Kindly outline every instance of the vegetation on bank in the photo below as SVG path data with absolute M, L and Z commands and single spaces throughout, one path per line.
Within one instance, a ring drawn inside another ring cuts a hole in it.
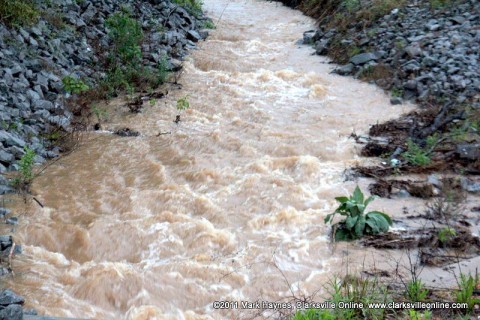
M 387 232 L 392 224 L 391 218 L 385 213 L 377 211 L 372 211 L 365 214 L 365 209 L 375 198 L 373 195 L 365 200 L 364 195 L 358 186 L 357 186 L 352 196 L 348 197 L 344 196 L 335 198 L 340 204 L 334 213 L 327 215 L 325 219 L 325 223 L 331 222 L 337 213 L 346 217 L 343 221 L 334 224 L 334 237 L 336 241 L 346 241 L 358 239 L 366 235 L 376 235 L 382 233 Z
M 30 25 L 34 23 L 39 19 L 40 13 L 36 8 L 32 1 L 26 0 L 2 0 L 0 3 L 0 21 L 6 24 L 15 26 Z
M 184 7 L 186 9 L 192 14 L 195 16 L 196 16 L 200 15 L 202 11 L 202 7 L 203 3 L 201 0 L 173 0 L 173 2 L 174 2 L 180 6 Z
M 190 28 L 195 29 L 196 25 L 205 28 L 214 28 L 212 21 L 202 16 L 202 2 L 197 0 L 173 0 L 167 4 L 172 11 L 166 16 L 167 20 L 172 18 L 173 24 L 166 27 L 166 21 L 161 25 L 155 25 L 155 17 L 151 18 L 138 8 L 128 4 L 119 5 L 109 4 L 108 9 L 102 8 L 106 16 L 104 22 L 83 17 L 78 18 L 84 23 L 90 23 L 106 33 L 109 49 L 105 51 L 105 41 L 89 38 L 87 50 L 95 52 L 95 61 L 90 60 L 86 72 L 74 72 L 60 79 L 60 86 L 56 86 L 55 94 L 61 94 L 62 90 L 66 98 L 64 107 L 75 115 L 70 130 L 56 123 L 46 125 L 45 129 L 40 130 L 38 136 L 39 143 L 48 147 L 40 152 L 38 145 L 22 151 L 23 158 L 13 158 L 11 165 L 13 169 L 18 169 L 17 177 L 9 182 L 10 186 L 27 191 L 34 177 L 33 170 L 34 158 L 40 161 L 54 153 L 45 154 L 56 145 L 61 152 L 69 152 L 78 144 L 81 133 L 88 125 L 89 119 L 94 118 L 98 125 L 108 117 L 105 110 L 96 106 L 95 101 L 111 98 L 126 93 L 130 103 L 134 100 L 137 93 L 148 94 L 151 102 L 164 95 L 153 92 L 156 88 L 167 82 L 171 71 L 178 66 L 169 64 L 169 56 L 179 57 L 185 54 L 187 40 L 198 41 L 198 39 L 188 39 L 189 35 L 185 30 L 174 46 L 165 42 L 170 28 L 177 29 L 179 23 L 190 23 Z M 18 0 L 4 1 L 0 0 L 0 22 L 14 33 L 23 32 L 20 40 L 16 42 L 10 39 L 4 39 L 6 43 L 11 43 L 20 51 L 29 46 L 29 41 L 35 44 L 42 36 L 46 39 L 62 39 L 64 33 L 81 33 L 85 29 L 78 29 L 67 17 L 67 11 L 71 9 L 52 1 L 43 3 L 35 0 Z M 20 122 L 16 119 L 1 121 L 0 129 L 14 132 L 19 135 L 23 126 L 23 117 Z M 54 72 L 65 67 L 66 63 L 58 64 L 59 68 L 46 64 L 39 66 L 54 77 L 60 73 Z M 150 49 L 153 34 L 160 39 L 164 47 L 171 46 L 157 51 Z M 180 112 L 188 108 L 188 101 L 186 97 L 179 100 L 177 107 Z M 146 5 L 146 8 L 164 18 L 157 7 Z M 80 65 L 89 59 L 84 56 L 78 56 L 74 63 Z M 180 13 L 179 7 L 183 7 L 191 15 L 183 20 L 185 13 Z M 27 54 L 27 60 L 37 58 L 31 49 Z M 76 3 L 84 12 L 85 2 L 77 1 Z M 31 30 L 40 19 L 43 27 Z M 29 141 L 32 137 L 26 137 L 25 142 Z M 192 15 L 199 19 L 193 19 Z
M 480 287 L 480 278 L 478 274 L 467 274 L 461 273 L 456 277 L 458 288 L 448 291 L 448 297 L 444 295 L 438 296 L 435 292 L 436 288 L 428 289 L 419 277 L 421 267 L 420 260 L 413 261 L 408 250 L 410 265 L 410 281 L 404 281 L 397 268 L 396 275 L 400 280 L 400 285 L 394 285 L 392 275 L 389 275 L 389 284 L 381 281 L 367 272 L 362 276 L 353 276 L 349 274 L 342 279 L 334 278 L 325 289 L 328 295 L 327 301 L 332 303 L 336 306 L 332 308 L 299 310 L 292 316 L 291 320 L 327 320 L 394 319 L 417 320 L 435 319 L 439 316 L 443 317 L 447 314 L 453 319 L 470 319 L 480 306 L 480 300 L 478 296 Z M 341 221 L 333 224 L 332 234 L 335 241 L 349 241 L 359 239 L 365 236 L 374 236 L 388 231 L 392 223 L 391 218 L 385 213 L 374 211 L 365 214 L 366 206 L 373 201 L 374 197 L 366 198 L 358 186 L 350 197 L 343 196 L 335 199 L 341 204 L 334 212 L 326 216 L 325 223 L 331 222 L 338 213 L 346 218 Z M 458 234 L 450 221 L 456 208 L 449 203 L 445 204 L 439 200 L 431 205 L 432 210 L 441 211 L 443 221 L 447 226 L 439 230 L 437 235 L 440 246 L 447 248 Z M 427 310 L 404 306 L 400 308 L 390 307 L 386 304 L 391 302 L 406 303 L 423 302 L 427 303 L 436 301 L 451 302 L 463 304 L 464 308 L 451 310 L 445 310 L 437 309 Z M 410 149 L 412 159 L 416 161 L 425 161 L 423 151 L 419 151 L 417 146 Z M 340 309 L 341 305 L 353 306 Z M 385 304 L 374 307 L 371 304 Z
M 123 92 L 131 93 L 147 87 L 154 89 L 166 81 L 168 74 L 166 57 L 163 57 L 155 69 L 147 67 L 142 64 L 143 56 L 141 47 L 144 36 L 140 23 L 132 17 L 128 11 L 124 10 L 111 15 L 105 22 L 109 37 L 113 45 L 113 48 L 106 58 L 107 78 L 100 84 L 100 89 L 106 93 L 106 97 L 111 97 Z
M 451 291 L 450 303 L 460 304 L 466 308 L 450 309 L 414 309 L 413 304 L 417 302 L 423 303 L 446 302 L 438 300 L 420 279 L 413 279 L 404 284 L 403 290 L 381 282 L 376 278 L 371 278 L 348 275 L 342 279 L 334 278 L 325 288 L 329 298 L 325 301 L 336 307 L 333 308 L 309 308 L 297 311 L 290 320 L 359 320 L 368 319 L 383 320 L 392 319 L 415 320 L 443 319 L 447 318 L 458 320 L 466 320 L 476 316 L 475 305 L 479 305 L 480 299 L 475 296 L 475 286 L 480 285 L 480 279 L 478 274 L 474 275 L 461 273 L 458 282 L 458 288 Z M 391 308 L 388 303 L 396 303 L 395 307 Z M 304 304 L 312 303 L 314 302 L 306 299 Z M 342 308 L 339 306 L 347 306 Z

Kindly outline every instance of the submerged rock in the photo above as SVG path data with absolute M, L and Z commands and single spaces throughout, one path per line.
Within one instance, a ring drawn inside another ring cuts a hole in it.
M 118 130 L 117 130 L 113 133 L 115 134 L 122 137 L 135 137 L 140 135 L 141 134 L 137 131 L 133 130 L 129 128 L 123 128 Z

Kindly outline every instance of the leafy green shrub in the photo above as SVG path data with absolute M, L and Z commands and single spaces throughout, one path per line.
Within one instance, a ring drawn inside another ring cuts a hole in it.
M 108 35 L 112 42 L 114 48 L 107 58 L 107 76 L 103 81 L 101 85 L 107 97 L 115 96 L 125 91 L 131 94 L 138 88 L 147 87 L 151 87 L 155 88 L 166 81 L 168 77 L 168 62 L 166 56 L 162 57 L 156 68 L 142 66 L 142 55 L 141 46 L 143 39 L 143 31 L 140 23 L 132 17 L 129 8 L 125 7 L 120 11 L 113 14 L 106 20 L 105 24 L 108 31 Z
M 203 22 L 202 21 L 201 27 L 205 29 L 215 29 L 216 27 L 212 20 L 208 19 Z
M 179 112 L 182 111 L 189 109 L 190 105 L 189 101 L 188 100 L 188 96 L 184 96 L 184 97 L 178 99 L 176 105 L 176 107 Z
M 80 94 L 82 92 L 89 90 L 89 86 L 79 79 L 76 79 L 70 76 L 67 76 L 62 79 L 62 81 L 65 92 L 70 93 L 76 94 Z
M 141 24 L 124 12 L 116 12 L 107 19 L 105 23 L 108 31 L 108 35 L 113 43 L 113 52 L 110 57 L 112 63 L 116 65 L 136 65 L 140 63 L 142 55 L 140 46 L 143 38 L 143 34 Z
M 30 25 L 34 23 L 38 20 L 39 14 L 38 10 L 34 6 L 33 2 L 25 0 L 0 0 L 0 21 L 8 24 L 17 26 Z
M 375 199 L 374 195 L 365 200 L 364 201 L 364 196 L 359 187 L 357 186 L 352 196 L 348 197 L 344 196 L 335 198 L 340 204 L 336 210 L 325 218 L 325 223 L 332 222 L 337 213 L 346 217 L 343 221 L 334 224 L 335 240 L 338 241 L 348 241 L 358 239 L 365 235 L 373 235 L 387 232 L 392 224 L 391 218 L 386 214 L 382 212 L 376 211 L 369 212 L 365 214 L 365 210 L 369 203 Z
M 408 150 L 403 153 L 402 155 L 410 164 L 418 166 L 424 166 L 430 164 L 431 160 L 430 156 L 429 155 L 429 151 L 426 150 L 422 148 L 417 144 L 415 143 L 410 139 L 407 142 L 407 146 Z
M 460 276 L 460 280 L 458 284 L 459 288 L 456 292 L 456 303 L 466 303 L 468 306 L 468 311 L 472 311 L 475 305 L 480 303 L 480 299 L 473 296 L 474 291 L 479 283 L 480 285 L 480 278 L 477 273 L 474 278 L 469 274 L 467 275 L 462 273 Z
M 425 289 L 424 285 L 421 280 L 418 279 L 410 281 L 407 285 L 407 290 L 406 294 L 410 301 L 415 301 L 413 302 L 419 301 L 423 301 L 427 296 L 429 292 L 428 289 Z
M 34 177 L 33 169 L 34 163 L 34 159 L 36 156 L 35 152 L 31 149 L 26 146 L 24 147 L 25 153 L 18 162 L 19 168 L 19 176 L 14 179 L 12 183 L 14 187 L 21 188 L 25 188 L 30 184 Z
M 444 227 L 446 228 L 441 229 L 438 234 L 438 238 L 441 243 L 446 243 L 456 236 L 456 230 L 450 227 Z

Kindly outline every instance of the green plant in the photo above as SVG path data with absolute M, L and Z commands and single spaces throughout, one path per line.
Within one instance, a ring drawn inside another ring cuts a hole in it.
M 430 0 L 430 4 L 433 10 L 434 9 L 439 9 L 452 4 L 452 0 Z
M 428 165 L 431 161 L 430 155 L 429 157 L 430 151 L 424 149 L 410 139 L 407 142 L 407 151 L 405 151 L 402 155 L 410 164 L 418 166 L 423 166 Z
M 391 93 L 392 97 L 399 97 L 399 98 L 403 97 L 404 92 L 403 89 L 400 89 L 396 87 L 394 87 L 393 89 L 392 87 Z
M 196 16 L 200 15 L 202 11 L 202 1 L 196 0 L 173 0 L 173 2 L 183 7 L 189 11 Z
M 423 311 L 423 312 L 412 309 L 409 309 L 408 312 L 409 316 L 409 320 L 428 320 L 432 319 L 432 311 L 428 310 Z
M 361 53 L 362 50 L 358 47 L 357 46 L 354 46 L 350 47 L 350 48 L 348 52 L 349 57 L 352 57 Z
M 30 25 L 35 23 L 38 19 L 39 15 L 39 11 L 35 7 L 34 2 L 27 0 L 2 0 L 0 3 L 0 21 L 12 25 L 17 26 Z
M 406 43 L 405 40 L 399 40 L 395 41 L 395 47 L 400 50 L 405 48 L 406 47 Z
M 155 106 L 155 105 L 157 101 L 156 99 L 151 99 L 150 98 L 149 103 L 152 107 Z
M 131 97 L 136 89 L 144 87 L 151 87 L 155 88 L 166 81 L 168 77 L 169 64 L 166 55 L 161 58 L 157 64 L 156 68 L 142 66 L 142 55 L 141 46 L 143 39 L 143 34 L 141 25 L 138 21 L 131 17 L 132 13 L 130 7 L 126 6 L 119 11 L 113 14 L 107 19 L 105 24 L 107 28 L 108 35 L 112 42 L 113 48 L 107 59 L 107 76 L 102 83 L 102 87 L 107 97 L 115 96 L 122 92 L 126 91 Z
M 215 29 L 216 27 L 212 20 L 208 19 L 209 20 L 206 20 L 201 23 L 201 27 L 205 29 Z
M 468 311 L 472 311 L 475 305 L 480 303 L 480 299 L 473 296 L 474 291 L 480 283 L 480 278 L 477 273 L 474 277 L 469 274 L 467 275 L 462 273 L 458 282 L 459 289 L 456 292 L 456 303 L 466 303 L 468 307 Z
M 359 187 L 357 186 L 352 196 L 348 197 L 344 196 L 335 198 L 340 204 L 338 208 L 332 213 L 326 216 L 325 223 L 332 223 L 334 218 L 337 213 L 346 217 L 343 221 L 334 224 L 335 241 L 348 240 L 346 241 L 353 240 L 360 238 L 364 235 L 373 235 L 387 232 L 392 224 L 391 218 L 385 213 L 377 211 L 372 211 L 365 214 L 365 210 L 369 203 L 373 201 L 376 197 L 372 196 L 364 200 L 364 196 Z
M 360 6 L 360 0 L 344 0 L 343 3 L 348 12 L 354 12 L 356 9 L 357 11 Z
M 156 73 L 153 79 L 152 80 L 152 84 L 156 87 L 161 84 L 166 82 L 168 78 L 169 74 L 168 69 L 169 71 L 169 66 L 168 59 L 166 55 L 164 55 L 159 61 L 157 64 Z
M 449 242 L 452 238 L 456 236 L 456 230 L 450 227 L 444 227 L 444 228 L 440 230 L 438 234 L 438 238 L 441 243 L 445 243 Z
M 45 138 L 50 141 L 54 142 L 58 141 L 61 137 L 61 133 L 59 131 L 56 131 L 49 133 L 45 135 Z
M 67 76 L 62 79 L 62 81 L 65 92 L 70 93 L 76 94 L 80 94 L 82 92 L 89 90 L 89 86 L 86 84 L 80 79 L 76 79 L 70 76 Z
M 26 146 L 24 148 L 25 153 L 18 162 L 19 170 L 19 176 L 13 179 L 12 183 L 15 187 L 20 188 L 25 188 L 30 184 L 34 177 L 33 168 L 36 155 L 34 151 Z
M 423 301 L 427 296 L 429 292 L 424 286 L 424 285 L 420 279 L 415 279 L 417 280 L 411 280 L 407 285 L 406 297 L 415 302 L 418 301 Z
M 113 52 L 110 57 L 113 63 L 122 65 L 126 64 L 135 65 L 139 63 L 141 59 L 141 50 L 140 45 L 143 38 L 143 34 L 141 26 L 139 22 L 132 18 L 126 12 L 116 12 L 107 19 L 105 23 L 109 37 L 113 43 Z
M 184 97 L 178 99 L 176 103 L 176 107 L 179 112 L 189 109 L 190 105 L 189 101 L 188 100 L 188 96 L 184 96 Z
M 100 108 L 96 105 L 92 105 L 94 106 L 91 106 L 91 110 L 97 119 L 97 120 L 99 123 L 103 120 L 106 120 L 108 117 L 108 113 L 106 109 Z
M 303 310 L 297 311 L 291 320 L 336 320 L 335 316 L 331 311 L 327 310 L 311 309 L 306 309 L 308 310 Z

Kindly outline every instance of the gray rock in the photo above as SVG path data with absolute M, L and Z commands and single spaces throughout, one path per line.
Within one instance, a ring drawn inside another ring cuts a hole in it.
M 427 179 L 427 182 L 440 189 L 443 187 L 443 183 L 440 180 L 437 175 L 433 174 L 431 175 L 429 175 Z
M 308 30 L 303 33 L 303 44 L 305 44 L 309 45 L 314 43 L 316 39 L 315 40 L 316 31 L 314 30 Z
M 0 320 L 22 320 L 23 318 L 23 313 L 22 306 L 15 304 L 8 306 L 0 311 Z
M 436 31 L 440 29 L 441 27 L 437 20 L 433 19 L 431 20 L 429 20 L 427 24 L 425 26 L 426 29 L 430 31 Z
M 23 147 L 26 145 L 25 141 L 24 141 L 5 131 L 1 130 L 0 131 L 0 142 L 2 142 L 8 146 L 14 146 Z
M 418 43 L 412 43 L 411 45 L 406 47 L 405 50 L 405 51 L 411 58 L 422 55 L 423 51 Z
M 475 193 L 476 193 L 480 192 L 480 182 L 475 182 L 467 178 L 462 178 L 461 181 L 461 185 L 464 190 L 468 192 Z
M 7 163 L 9 163 L 15 159 L 15 158 L 12 154 L 5 152 L 7 151 L 1 150 L 0 151 L 0 162 Z
M 328 45 L 329 41 L 327 40 L 321 40 L 317 42 L 315 46 L 316 54 L 319 55 L 323 55 L 327 53 L 328 51 Z
M 83 13 L 81 16 L 82 19 L 87 22 L 90 22 L 97 13 L 97 9 L 95 7 L 92 3 L 90 3 L 87 8 Z
M 475 143 L 477 144 L 461 144 L 457 145 L 456 150 L 457 153 L 459 154 L 460 158 L 470 160 L 475 160 L 473 161 L 480 159 L 480 143 Z
M 33 105 L 34 110 L 42 110 L 40 109 L 48 110 L 50 111 L 54 109 L 54 105 L 52 102 L 45 100 L 35 100 L 37 101 L 33 101 L 32 105 Z
M 403 69 L 406 71 L 412 72 L 420 70 L 421 68 L 420 64 L 415 60 L 411 60 L 409 61 L 403 65 Z
M 33 102 L 37 100 L 40 100 L 41 98 L 38 92 L 34 91 L 35 90 L 28 89 L 26 93 L 27 97 L 29 98 L 31 102 Z
M 352 74 L 352 73 L 354 69 L 354 65 L 352 63 L 348 63 L 348 64 L 342 66 L 336 69 L 335 70 L 336 73 L 340 75 L 347 75 Z
M 378 59 L 376 55 L 373 53 L 364 53 L 353 56 L 349 61 L 355 65 L 359 65 L 364 64 L 370 61 L 374 61 Z
M 457 24 L 462 24 L 467 20 L 462 16 L 454 16 L 456 17 L 451 17 L 449 20 L 456 23 Z
M 0 185 L 0 195 L 4 195 L 9 193 L 13 193 L 15 190 L 9 186 L 5 185 Z M 6 172 L 6 168 L 2 166 L 0 163 L 0 172 L 2 172 Z M 2 171 L 2 167 L 3 167 L 3 171 Z
M 11 217 L 5 220 L 6 224 L 15 225 L 19 224 L 18 223 L 18 218 L 16 217 Z
M 418 84 L 416 80 L 412 79 L 413 80 L 409 80 L 404 84 L 404 88 L 408 89 L 413 90 L 417 89 L 417 86 Z
M 33 37 L 29 37 L 29 44 L 34 47 L 38 47 L 39 44 L 38 43 Z
M 401 105 L 403 102 L 402 98 L 398 97 L 391 97 L 390 102 L 393 105 Z
M 25 302 L 24 298 L 14 293 L 11 289 L 5 289 L 0 292 L 0 306 L 5 306 L 14 304 L 21 305 Z
M 200 34 L 195 30 L 189 30 L 187 33 L 187 38 L 192 41 L 197 42 L 201 40 L 202 40 L 202 38 Z
M 31 30 L 31 32 L 37 36 L 42 36 L 42 32 L 39 28 L 35 27 L 33 27 L 29 30 Z

